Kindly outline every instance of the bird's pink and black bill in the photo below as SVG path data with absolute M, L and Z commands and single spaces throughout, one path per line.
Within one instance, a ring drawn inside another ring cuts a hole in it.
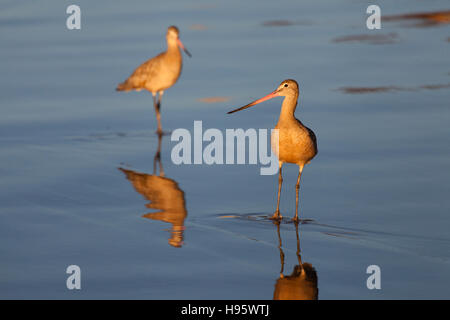
M 276 89 L 275 91 L 265 96 L 246 105 L 237 109 L 227 112 L 227 114 L 230 114 L 235 112 L 240 111 L 253 106 L 260 103 L 268 100 L 278 96 L 278 92 Z
M 177 39 L 178 45 L 189 57 L 192 57 L 191 53 L 187 50 L 183 44 L 180 39 Z

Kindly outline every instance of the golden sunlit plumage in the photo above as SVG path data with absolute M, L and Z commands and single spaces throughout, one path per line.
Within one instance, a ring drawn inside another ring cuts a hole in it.
M 179 31 L 177 27 L 173 26 L 168 28 L 166 36 L 167 44 L 167 50 L 152 58 L 140 65 L 131 75 L 128 79 L 118 85 L 116 91 L 127 91 L 134 90 L 139 91 L 145 89 L 152 93 L 155 110 L 158 123 L 158 132 L 161 133 L 162 129 L 160 121 L 160 115 L 161 99 L 164 91 L 174 85 L 180 76 L 182 68 L 182 58 L 180 48 L 185 51 L 188 56 L 191 56 L 189 52 L 184 46 L 179 38 Z M 157 100 L 156 98 L 157 92 L 159 95 Z
M 282 219 L 279 209 L 280 197 L 282 182 L 282 166 L 285 162 L 299 165 L 299 173 L 296 187 L 297 191 L 296 196 L 296 213 L 293 220 L 298 222 L 298 196 L 301 176 L 304 165 L 310 162 L 318 152 L 317 147 L 317 140 L 313 131 L 302 124 L 294 115 L 297 106 L 297 102 L 299 94 L 299 88 L 298 84 L 295 80 L 289 79 L 282 82 L 275 91 L 264 97 L 242 107 L 227 113 L 233 113 L 253 106 L 257 104 L 275 97 L 280 96 L 284 97 L 278 122 L 274 129 L 278 129 L 278 135 L 272 135 L 272 147 L 279 160 L 279 182 L 277 204 L 277 208 L 272 218 L 275 219 Z

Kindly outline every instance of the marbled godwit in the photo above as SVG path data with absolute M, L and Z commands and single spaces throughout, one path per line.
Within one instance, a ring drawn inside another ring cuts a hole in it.
M 138 91 L 145 89 L 152 93 L 154 106 L 158 123 L 158 132 L 162 133 L 160 114 L 161 100 L 165 90 L 175 84 L 180 75 L 182 67 L 182 57 L 179 48 L 181 48 L 190 58 L 191 54 L 184 46 L 179 38 L 179 32 L 178 28 L 174 26 L 170 26 L 167 31 L 166 37 L 167 43 L 167 50 L 152 58 L 140 65 L 132 74 L 128 79 L 118 85 L 116 91 L 127 91 L 134 90 Z M 158 98 L 156 97 L 158 93 Z
M 275 91 L 264 97 L 242 107 L 229 112 L 229 114 L 245 109 L 275 97 L 280 96 L 284 96 L 279 119 L 275 129 L 278 129 L 278 141 L 274 141 L 277 135 L 272 136 L 272 149 L 278 157 L 279 163 L 279 178 L 277 204 L 276 210 L 272 218 L 277 220 L 282 218 L 279 209 L 281 188 L 282 186 L 282 166 L 285 162 L 297 164 L 299 167 L 299 172 L 296 187 L 296 211 L 294 221 L 298 222 L 298 203 L 300 182 L 301 176 L 304 166 L 314 158 L 317 153 L 317 146 L 316 137 L 313 131 L 302 124 L 294 115 L 299 94 L 299 87 L 295 80 L 289 79 L 282 82 Z

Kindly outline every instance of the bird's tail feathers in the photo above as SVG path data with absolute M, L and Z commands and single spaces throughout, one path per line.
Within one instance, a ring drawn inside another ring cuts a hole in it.
M 116 87 L 116 91 L 129 91 L 133 89 L 133 87 L 126 81 L 122 83 L 121 83 Z

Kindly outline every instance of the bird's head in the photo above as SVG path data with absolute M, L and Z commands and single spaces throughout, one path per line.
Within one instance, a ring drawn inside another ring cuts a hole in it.
M 270 99 L 280 96 L 297 98 L 298 96 L 299 89 L 298 84 L 295 80 L 289 79 L 282 81 L 280 85 L 278 86 L 276 90 L 269 94 L 244 106 L 234 110 L 228 112 L 228 114 L 243 110 Z
M 170 26 L 168 28 L 166 37 L 169 44 L 172 43 L 176 44 L 179 47 L 190 57 L 191 57 L 191 54 L 190 53 L 185 47 L 179 38 L 179 29 L 175 26 Z
M 276 91 L 278 96 L 294 96 L 298 95 L 299 89 L 298 83 L 294 80 L 292 79 L 288 79 L 281 82 Z
M 169 26 L 167 30 L 167 38 L 174 39 L 178 39 L 179 35 L 179 29 L 175 26 Z

